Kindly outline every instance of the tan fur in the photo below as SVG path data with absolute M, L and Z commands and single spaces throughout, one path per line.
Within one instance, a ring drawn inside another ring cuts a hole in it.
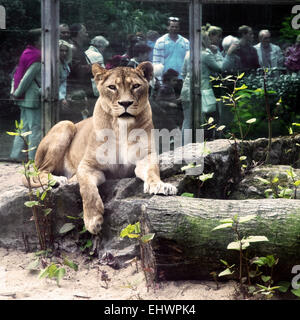
M 86 229 L 94 235 L 100 232 L 103 219 L 104 206 L 97 187 L 104 182 L 106 178 L 120 178 L 135 175 L 144 181 L 144 191 L 151 193 L 176 194 L 177 190 L 174 186 L 161 182 L 158 164 L 152 161 L 157 156 L 150 151 L 151 132 L 153 128 L 151 108 L 148 99 L 148 82 L 152 76 L 152 65 L 148 62 L 144 62 L 135 69 L 125 67 L 107 70 L 96 64 L 92 68 L 96 84 L 100 94 L 95 106 L 93 117 L 74 124 L 69 121 L 63 121 L 56 124 L 42 140 L 37 150 L 35 161 L 41 173 L 43 184 L 49 172 L 55 175 L 64 176 L 72 180 L 78 180 L 83 203 L 84 219 Z M 102 159 L 107 152 L 100 153 L 99 148 L 105 147 L 105 141 L 99 140 L 99 134 L 101 129 L 111 129 L 115 133 L 116 153 L 116 159 L 121 159 L 123 163 L 111 163 L 103 164 Z M 147 135 L 142 139 L 143 145 L 148 146 L 135 153 L 140 157 L 135 161 L 136 155 L 126 151 L 136 142 L 125 139 L 127 130 L 128 137 L 132 129 L 144 129 Z M 127 108 L 127 112 L 134 117 L 120 117 L 126 110 L 126 104 L 129 100 L 131 104 Z

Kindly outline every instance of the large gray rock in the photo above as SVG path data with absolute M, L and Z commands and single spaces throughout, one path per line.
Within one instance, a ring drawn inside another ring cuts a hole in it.
M 189 145 L 160 155 L 160 162 L 161 176 L 164 181 L 172 183 L 178 187 L 178 196 L 184 192 L 190 192 L 202 198 L 219 199 L 226 199 L 229 193 L 237 189 L 238 183 L 242 181 L 241 188 L 248 183 L 240 172 L 240 163 L 235 144 L 226 140 L 216 140 L 206 143 L 205 149 L 209 151 L 204 160 L 204 167 L 198 167 L 206 173 L 214 173 L 213 178 L 207 181 L 201 186 L 201 182 L 188 172 L 184 172 L 180 169 L 191 162 L 200 163 L 203 159 L 203 145 Z M 129 178 L 118 180 L 109 180 L 98 188 L 105 205 L 105 211 L 101 245 L 99 249 L 100 255 L 109 252 L 124 259 L 136 254 L 138 250 L 133 239 L 121 239 L 119 235 L 121 230 L 129 224 L 139 221 L 141 213 L 141 206 L 148 203 L 152 196 L 143 193 L 143 182 L 137 178 Z M 31 210 L 24 206 L 24 202 L 28 200 L 28 189 L 22 186 L 20 173 L 21 165 L 9 163 L 0 163 L 0 246 L 24 248 L 24 238 L 28 242 L 30 251 L 39 247 L 36 235 L 34 221 L 30 220 L 32 216 Z M 82 212 L 82 205 L 78 183 L 68 183 L 52 190 L 53 208 L 51 215 L 55 237 L 55 245 L 72 250 L 82 244 L 81 237 L 89 238 L 90 234 L 80 235 L 83 224 L 82 219 L 74 220 L 67 216 L 79 217 Z M 273 162 L 284 163 L 291 161 L 296 168 L 299 163 L 299 136 L 291 138 L 278 139 L 274 141 L 274 154 L 271 158 Z M 266 139 L 260 139 L 253 141 L 247 141 L 244 145 L 244 152 L 247 156 L 248 161 L 258 161 L 263 149 L 266 145 Z M 63 235 L 58 232 L 65 223 L 74 223 L 75 229 Z M 185 156 L 182 162 L 177 161 L 183 152 Z M 251 189 L 256 188 L 255 184 Z

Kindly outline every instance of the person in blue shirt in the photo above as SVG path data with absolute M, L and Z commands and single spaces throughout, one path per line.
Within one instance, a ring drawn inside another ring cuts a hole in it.
M 179 34 L 180 27 L 180 23 L 179 18 L 175 17 L 170 17 L 168 20 L 168 28 L 167 26 L 168 33 L 158 38 L 155 44 L 153 52 L 153 65 L 159 64 L 163 65 L 163 74 L 169 69 L 173 69 L 179 73 L 179 79 L 181 79 L 181 72 L 185 56 L 190 46 L 189 40 L 185 38 Z

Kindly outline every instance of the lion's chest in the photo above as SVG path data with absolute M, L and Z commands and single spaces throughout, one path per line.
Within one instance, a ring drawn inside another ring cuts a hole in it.
M 130 164 L 126 165 L 122 164 L 110 164 L 112 165 L 108 165 L 105 169 L 104 172 L 107 179 L 116 179 L 120 178 L 133 177 L 134 175 L 134 173 L 135 165 Z

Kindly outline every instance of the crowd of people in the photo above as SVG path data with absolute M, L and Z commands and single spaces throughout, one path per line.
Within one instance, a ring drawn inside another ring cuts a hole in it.
M 143 61 L 152 61 L 154 69 L 154 77 L 150 84 L 150 102 L 159 119 L 164 118 L 164 127 L 170 129 L 176 128 L 187 129 L 192 129 L 191 99 L 190 94 L 191 66 L 190 41 L 180 34 L 180 19 L 176 17 L 169 17 L 166 33 L 161 35 L 156 31 L 150 30 L 145 34 L 139 32 L 127 37 L 128 45 L 124 53 L 113 55 L 106 61 L 105 50 L 110 46 L 110 42 L 101 35 L 96 36 L 90 40 L 85 24 L 77 23 L 70 25 L 60 24 L 59 49 L 59 116 L 60 120 L 68 119 L 76 122 L 92 115 L 95 102 L 99 95 L 92 76 L 91 67 L 95 62 L 107 69 L 123 66 L 135 68 Z M 202 28 L 202 45 L 201 60 L 202 66 L 201 85 L 202 107 L 201 114 L 202 120 L 211 115 L 223 124 L 232 120 L 230 112 L 222 104 L 217 102 L 213 88 L 209 77 L 219 73 L 235 74 L 239 72 L 251 72 L 260 68 L 284 68 L 297 73 L 300 69 L 300 34 L 293 45 L 284 50 L 271 42 L 271 31 L 262 29 L 258 34 L 258 43 L 254 45 L 254 33 L 252 27 L 244 25 L 238 28 L 237 37 L 230 35 L 223 38 L 223 31 L 220 27 L 208 25 Z M 13 84 L 11 93 L 21 110 L 21 117 L 25 131 L 32 131 L 30 145 L 37 146 L 41 136 L 41 105 L 40 101 L 41 73 L 41 29 L 30 31 L 28 45 L 21 56 L 13 78 Z M 22 159 L 23 140 L 16 136 L 10 158 L 17 159 Z M 34 158 L 35 149 L 29 152 L 29 158 Z

